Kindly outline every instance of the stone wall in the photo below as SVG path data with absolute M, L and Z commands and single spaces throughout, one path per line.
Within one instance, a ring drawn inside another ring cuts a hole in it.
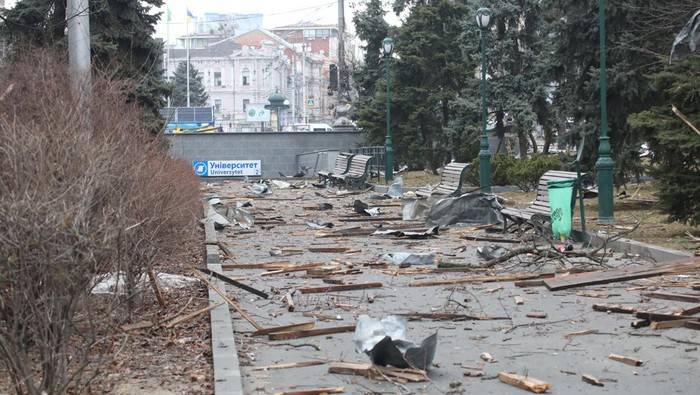
M 298 171 L 300 164 L 312 168 L 316 161 L 315 151 L 346 151 L 351 148 L 362 146 L 364 142 L 364 135 L 358 132 L 264 132 L 258 133 L 177 134 L 173 135 L 167 135 L 173 156 L 189 161 L 198 160 L 262 160 L 262 177 L 278 177 L 280 172 L 286 175 L 292 175 Z M 332 167 L 336 153 L 321 154 L 318 163 L 318 170 L 326 170 L 328 166 Z

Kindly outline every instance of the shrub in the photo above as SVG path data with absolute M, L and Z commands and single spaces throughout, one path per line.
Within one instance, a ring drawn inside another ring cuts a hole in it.
M 105 341 L 109 327 L 123 321 L 123 301 L 136 301 L 133 281 L 152 265 L 155 256 L 174 254 L 191 234 L 200 205 L 197 198 L 197 181 L 184 163 L 169 158 L 162 142 L 149 138 L 134 106 L 127 104 L 125 92 L 132 88 L 98 75 L 93 75 L 93 93 L 85 111 L 78 110 L 78 101 L 72 97 L 64 59 L 47 53 L 24 51 L 25 55 L 0 71 L 0 232 L 0 356 L 18 393 L 40 394 L 80 393 L 96 373 L 86 376 L 85 371 L 97 372 L 99 363 L 108 356 L 99 354 L 98 346 Z M 120 270 L 128 273 L 132 283 L 127 295 L 101 298 L 90 294 L 98 276 Z
M 491 185 L 497 185 L 499 186 L 510 185 L 510 180 L 509 176 L 513 168 L 518 165 L 518 160 L 513 157 L 513 156 L 505 154 L 498 154 L 491 157 Z M 479 159 L 478 157 L 472 161 L 465 177 L 465 180 L 471 184 L 476 186 L 480 184 L 479 177 Z
M 508 176 L 510 183 L 517 186 L 526 192 L 537 189 L 539 180 L 546 171 L 553 170 L 563 170 L 564 164 L 558 156 L 541 154 L 534 154 L 526 160 L 517 161 L 517 164 L 511 168 Z

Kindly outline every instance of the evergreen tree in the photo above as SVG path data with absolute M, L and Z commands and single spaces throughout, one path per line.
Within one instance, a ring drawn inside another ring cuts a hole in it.
M 385 93 L 384 62 L 382 51 L 382 42 L 384 38 L 390 35 L 388 23 L 384 19 L 385 12 L 383 9 L 381 0 L 370 0 L 365 4 L 365 8 L 354 15 L 353 20 L 357 37 L 365 43 L 364 48 L 365 52 L 363 62 L 353 74 L 354 85 L 358 94 L 358 98 L 354 104 L 356 108 L 354 115 L 358 122 L 358 126 L 365 132 L 369 144 L 376 145 L 383 145 L 385 133 Z
M 183 107 L 187 106 L 187 62 L 181 62 L 178 65 L 174 75 L 174 87 L 171 99 L 171 105 L 174 107 Z M 202 76 L 191 63 L 189 68 L 190 80 L 190 107 L 207 106 L 208 96 L 202 82 Z
M 671 106 L 675 105 L 695 126 L 700 124 L 700 57 L 696 55 L 666 67 L 661 71 L 649 77 L 655 104 L 647 110 L 629 116 L 629 123 L 634 133 L 637 133 L 648 142 L 653 153 L 652 158 L 654 166 L 651 171 L 657 180 L 660 189 L 659 196 L 662 208 L 669 214 L 669 219 L 689 222 L 694 225 L 700 224 L 700 136 L 671 111 Z
M 457 115 L 452 112 L 452 105 L 463 87 L 467 76 L 474 71 L 464 60 L 459 44 L 463 30 L 463 22 L 468 10 L 461 2 L 445 0 L 426 1 L 402 1 L 394 3 L 394 10 L 398 13 L 408 10 L 408 15 L 396 33 L 395 52 L 398 58 L 394 62 L 395 76 L 392 88 L 393 98 L 392 119 L 396 118 L 398 125 L 395 129 L 395 155 L 399 161 L 418 168 L 436 169 L 454 157 L 454 140 L 449 133 L 451 120 Z
M 655 100 L 650 82 L 644 75 L 660 71 L 668 60 L 668 55 L 673 38 L 690 16 L 700 5 L 699 0 L 621 0 L 613 2 L 608 1 L 606 11 L 606 48 L 608 83 L 607 91 L 608 109 L 608 127 L 615 164 L 615 183 L 621 186 L 629 176 L 640 175 L 643 169 L 639 159 L 639 149 L 644 137 L 632 131 L 627 121 L 629 115 L 647 109 Z M 574 119 L 567 138 L 572 139 L 581 134 L 588 135 L 584 165 L 593 170 L 597 155 L 600 119 L 599 98 L 599 67 L 598 0 L 553 0 L 549 6 L 554 17 L 552 36 L 555 41 L 556 77 L 558 87 L 555 94 L 554 105 L 559 116 L 560 129 L 564 129 L 566 120 Z
M 159 130 L 162 123 L 157 111 L 164 106 L 164 98 L 168 91 L 167 85 L 163 79 L 162 60 L 162 44 L 153 37 L 155 26 L 161 15 L 152 13 L 153 7 L 161 7 L 163 0 L 90 0 L 90 25 L 92 60 L 97 67 L 112 72 L 115 78 L 131 80 L 135 88 L 128 95 L 130 99 L 136 101 L 143 109 L 145 118 L 152 126 L 153 131 Z M 6 10 L 0 32 L 10 46 L 11 51 L 23 51 L 30 47 L 41 47 L 67 49 L 65 0 L 20 0 L 13 9 Z
M 547 142 L 552 139 L 552 128 L 549 103 L 547 99 L 553 79 L 551 58 L 552 40 L 548 37 L 549 25 L 545 20 L 547 10 L 540 0 L 501 0 L 491 2 L 492 21 L 486 37 L 488 105 L 496 121 L 496 132 L 502 141 L 507 131 L 518 137 L 521 158 L 526 158 L 529 145 L 537 152 L 533 131 L 538 123 L 545 127 Z M 465 30 L 462 40 L 464 53 L 472 60 L 473 64 L 480 65 L 479 29 L 475 22 L 475 12 L 484 3 L 479 0 L 469 0 L 468 4 L 470 13 L 465 23 Z M 466 123 L 474 122 L 473 110 L 480 111 L 480 94 L 479 87 L 480 79 L 470 75 L 462 95 L 466 101 L 473 104 L 464 110 L 472 112 L 467 117 Z M 471 127 L 473 132 L 480 133 L 480 128 Z M 472 140 L 478 142 L 478 133 Z

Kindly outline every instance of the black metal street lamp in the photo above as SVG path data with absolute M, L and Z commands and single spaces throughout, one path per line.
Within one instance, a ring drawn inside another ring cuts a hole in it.
M 390 111 L 391 107 L 390 72 L 390 64 L 394 46 L 394 42 L 392 38 L 388 37 L 383 40 L 382 51 L 385 59 L 386 81 L 386 129 L 385 152 L 385 179 L 387 182 L 393 180 L 393 147 L 391 129 L 391 115 Z
M 477 24 L 480 30 L 481 70 L 481 83 L 480 87 L 482 103 L 481 102 L 482 112 L 481 117 L 482 125 L 482 129 L 480 145 L 479 160 L 479 175 L 481 191 L 487 193 L 491 193 L 491 184 L 490 182 L 491 170 L 489 145 L 487 133 L 487 116 L 486 67 L 487 63 L 485 49 L 486 34 L 490 25 L 492 13 L 488 8 L 479 8 L 476 13 L 476 18 Z

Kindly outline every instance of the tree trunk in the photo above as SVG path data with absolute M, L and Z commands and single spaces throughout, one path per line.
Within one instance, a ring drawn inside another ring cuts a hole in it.
M 553 136 L 553 130 L 549 127 L 545 127 L 544 130 L 544 140 L 543 151 L 544 155 L 549 153 L 550 146 Z
M 533 148 L 533 153 L 537 153 L 538 151 L 537 143 L 533 133 L 532 134 L 532 131 L 528 132 L 528 134 L 529 137 Z
M 518 138 L 518 143 L 519 149 L 520 159 L 523 160 L 527 159 L 528 143 L 527 133 L 519 128 L 517 134 Z

